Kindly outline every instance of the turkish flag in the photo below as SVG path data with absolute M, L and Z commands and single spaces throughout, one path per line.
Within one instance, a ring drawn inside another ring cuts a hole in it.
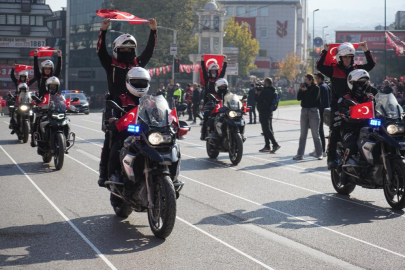
M 16 63 L 15 72 L 19 72 L 25 70 L 30 70 L 34 67 L 30 66 L 17 64 Z
M 38 57 L 50 57 L 54 54 L 53 53 L 57 51 L 57 50 L 51 47 L 48 46 L 36 48 L 38 51 Z M 34 51 L 36 50 L 34 50 L 30 52 L 30 56 L 34 56 Z
M 209 55 L 205 54 L 204 57 L 205 66 L 208 73 L 208 68 L 210 64 L 215 63 L 219 65 L 219 69 L 218 74 L 221 72 L 223 63 L 223 55 Z M 201 85 L 205 86 L 205 84 L 204 77 L 202 71 L 203 73 L 202 67 L 200 70 Z
M 136 124 L 138 106 L 134 108 L 127 113 L 116 122 L 116 126 L 119 132 L 120 132 L 127 129 L 129 124 Z
M 148 23 L 149 21 L 145 19 L 139 18 L 129 13 L 120 11 L 118 10 L 107 9 L 104 9 L 100 10 L 96 10 L 96 14 L 101 17 L 108 19 L 111 19 L 111 21 L 127 21 L 131 24 L 137 24 Z
M 373 119 L 374 117 L 374 105 L 373 101 L 371 101 L 369 102 L 360 104 L 350 107 L 350 117 L 354 119 Z
M 174 122 L 178 124 L 179 124 L 178 118 L 177 116 L 177 112 L 176 108 L 173 108 L 173 109 L 170 114 L 169 117 L 169 122 L 172 123 L 170 122 Z
M 49 94 L 45 94 L 43 99 L 38 105 L 40 106 L 49 105 L 50 100 L 50 96 Z
M 329 66 L 330 66 L 333 64 L 337 64 L 336 55 L 337 48 L 342 44 L 330 44 L 329 50 L 327 53 L 326 59 L 325 60 L 324 65 Z M 355 43 L 353 43 L 354 44 L 352 44 L 356 50 L 359 46 L 359 44 Z
M 72 99 L 68 98 L 65 103 L 66 103 L 67 109 L 69 109 L 70 108 L 71 100 Z

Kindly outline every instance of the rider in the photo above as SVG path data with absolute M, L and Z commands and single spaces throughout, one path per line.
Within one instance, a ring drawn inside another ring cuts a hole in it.
M 19 98 L 20 93 L 24 93 L 29 91 L 29 87 L 27 83 L 23 82 L 22 82 L 18 84 L 16 92 L 15 102 L 14 104 L 15 108 L 18 107 L 20 100 L 20 96 Z M 13 126 L 15 126 L 17 121 L 16 120 L 16 115 L 14 114 L 15 110 L 14 109 L 11 113 L 10 111 L 10 118 L 11 116 L 10 124 L 9 128 L 12 129 L 11 134 L 15 134 L 15 130 L 13 128 Z
M 328 155 L 328 168 L 334 168 L 337 166 L 336 157 L 336 147 L 339 140 L 339 129 L 335 128 L 334 122 L 341 121 L 338 109 L 338 99 L 350 92 L 347 82 L 347 77 L 352 70 L 363 69 L 367 71 L 371 71 L 376 66 L 371 53 L 368 49 L 366 42 L 360 42 L 359 46 L 363 51 L 366 57 L 367 63 L 363 65 L 354 65 L 354 59 L 355 51 L 354 46 L 350 43 L 342 43 L 337 49 L 336 56 L 337 64 L 333 64 L 331 67 L 324 64 L 329 48 L 330 44 L 326 43 L 324 48 L 317 63 L 317 70 L 327 76 L 331 79 L 332 88 L 331 109 L 331 113 L 333 117 L 332 122 L 330 140 Z
M 43 98 L 46 93 L 47 95 L 48 91 L 46 88 L 46 83 L 48 79 L 54 76 L 59 77 L 61 71 L 62 63 L 62 55 L 60 50 L 57 51 L 58 58 L 58 62 L 55 70 L 54 65 L 51 60 L 46 60 L 42 62 L 41 63 L 40 67 L 39 69 L 38 60 L 38 49 L 34 50 L 34 76 L 38 83 L 39 94 L 39 98 Z
M 219 64 L 215 63 L 210 64 L 208 68 L 208 73 L 206 68 L 204 59 L 204 55 L 202 55 L 201 58 L 201 66 L 205 84 L 205 88 L 203 96 L 205 104 L 209 101 L 208 96 L 210 94 L 215 94 L 216 92 L 215 82 L 219 79 L 224 77 L 225 75 L 226 70 L 227 66 L 227 58 L 225 54 L 224 57 L 224 61 L 221 72 L 219 75 Z M 205 140 L 206 133 L 207 127 L 206 123 L 208 119 L 209 115 L 210 114 L 204 113 L 203 127 L 202 128 L 201 140 Z
M 114 100 L 122 94 L 126 93 L 126 87 L 125 83 L 127 74 L 130 69 L 134 67 L 144 67 L 152 57 L 156 43 L 157 35 L 157 24 L 155 19 L 149 19 L 149 25 L 151 30 L 146 48 L 140 56 L 136 56 L 135 51 L 137 43 L 134 37 L 129 34 L 124 34 L 115 39 L 113 46 L 113 56 L 110 56 L 107 51 L 106 44 L 106 36 L 107 30 L 110 24 L 110 19 L 105 19 L 102 22 L 97 45 L 97 51 L 100 61 L 106 72 L 108 84 L 109 94 L 108 98 Z M 104 187 L 104 183 L 107 179 L 107 167 L 110 150 L 109 147 L 109 132 L 106 132 L 104 144 L 102 149 L 101 158 L 99 166 L 99 174 L 100 172 L 98 183 L 100 187 Z M 108 119 L 111 115 L 110 111 L 106 110 L 105 115 L 106 113 L 105 119 Z

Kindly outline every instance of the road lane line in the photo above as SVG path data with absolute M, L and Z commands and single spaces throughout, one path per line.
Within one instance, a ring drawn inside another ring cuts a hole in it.
M 96 253 L 109 267 L 110 269 L 117 270 L 117 269 L 101 252 L 80 230 L 53 202 L 49 198 L 39 187 L 31 178 L 18 164 L 8 153 L 1 145 L 0 147 L 2 150 L 17 167 L 20 171 L 31 183 L 38 191 L 51 205 L 62 217 L 76 232 Z
M 97 174 L 99 174 L 99 172 L 93 169 L 87 165 L 74 158 L 69 155 L 65 155 L 65 157 L 67 157 L 73 160 L 87 168 Z
M 202 233 L 216 241 L 222 244 L 240 254 L 254 262 L 269 270 L 273 270 L 274 269 L 249 255 L 231 245 L 212 235 L 196 226 L 179 217 L 180 216 L 176 216 L 176 218 L 189 226 Z
M 80 120 L 94 123 L 101 125 L 101 122 L 92 121 L 90 120 L 82 119 Z
M 400 257 L 405 258 L 405 255 L 396 252 L 388 249 L 355 237 L 346 234 L 318 224 L 314 222 L 306 220 L 306 219 L 298 217 L 280 210 L 267 206 L 251 200 L 234 194 L 212 186 L 190 178 L 183 175 L 179 175 L 179 176 L 191 181 L 207 187 L 228 195 L 242 200 L 250 203 L 273 211 L 278 213 L 309 224 L 317 227 L 334 233 L 339 235 L 353 240 L 384 251 Z
M 85 129 L 90 130 L 95 132 L 104 134 L 105 133 L 99 130 L 94 129 L 82 126 L 75 124 L 71 123 L 69 124 L 75 126 Z
M 76 136 L 77 137 L 74 137 L 78 139 L 86 142 L 94 145 L 102 148 L 103 146 L 104 145 L 97 144 L 89 141 L 80 137 Z

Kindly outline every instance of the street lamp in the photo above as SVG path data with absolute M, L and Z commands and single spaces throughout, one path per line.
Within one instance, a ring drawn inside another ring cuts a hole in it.
M 385 54 L 385 65 L 384 69 L 385 73 L 385 79 L 387 76 L 387 49 L 386 47 L 387 43 L 386 32 L 387 28 L 386 23 L 386 0 L 384 2 L 384 16 L 385 20 L 384 27 L 384 34 L 385 44 L 384 48 Z
M 322 38 L 324 41 L 324 29 L 327 28 L 328 28 L 328 26 L 324 26 L 322 30 Z
M 319 11 L 319 9 L 317 9 L 313 11 L 313 38 L 312 36 L 313 44 L 313 70 L 315 73 L 315 49 L 314 38 L 315 40 L 314 32 L 315 18 L 314 16 L 315 12 Z
M 92 15 L 91 18 L 90 35 L 91 48 L 90 57 L 90 67 L 91 71 L 90 78 L 91 76 L 90 88 L 90 92 L 91 92 L 95 91 L 93 89 L 93 61 L 92 57 L 93 53 L 93 42 L 94 44 L 93 37 L 93 28 L 94 20 L 96 16 L 97 15 Z
M 173 44 L 176 44 L 177 47 L 177 30 L 174 29 L 161 26 L 156 27 L 160 29 L 164 29 L 168 30 L 173 31 Z M 174 85 L 174 63 L 176 55 L 173 55 L 173 59 L 172 72 L 172 79 Z
M 330 34 L 326 34 L 325 37 L 325 44 L 327 40 L 326 41 L 326 37 Z

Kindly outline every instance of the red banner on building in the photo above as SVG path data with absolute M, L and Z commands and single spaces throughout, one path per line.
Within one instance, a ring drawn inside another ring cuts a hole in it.
M 336 31 L 336 43 L 342 43 L 346 42 L 355 43 L 366 41 L 369 49 L 372 50 L 384 50 L 385 38 L 385 31 Z M 405 31 L 391 31 L 394 35 L 398 37 L 400 40 L 405 41 Z M 387 49 L 391 48 L 390 47 L 387 41 Z
M 256 36 L 256 19 L 254 16 L 253 18 L 249 17 L 235 17 L 235 22 L 236 22 L 240 25 L 243 23 L 241 22 L 246 22 L 248 25 L 250 29 L 252 34 L 252 38 L 255 38 Z

